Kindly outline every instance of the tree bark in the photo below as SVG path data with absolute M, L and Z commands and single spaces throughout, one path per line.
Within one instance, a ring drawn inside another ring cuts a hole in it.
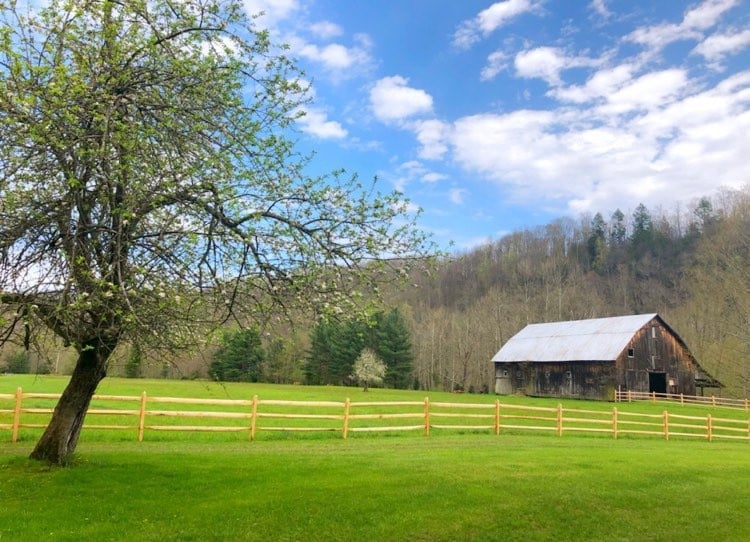
M 80 351 L 78 361 L 68 384 L 60 398 L 49 423 L 42 436 L 31 453 L 30 458 L 54 464 L 65 465 L 76 448 L 82 425 L 92 397 L 99 383 L 106 376 L 106 363 L 112 352 L 111 348 L 100 345 L 90 346 Z

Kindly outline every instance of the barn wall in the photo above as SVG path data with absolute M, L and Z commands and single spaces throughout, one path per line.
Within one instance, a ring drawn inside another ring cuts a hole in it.
M 651 392 L 649 373 L 665 373 L 667 393 L 683 393 L 687 395 L 695 395 L 695 378 L 696 364 L 693 357 L 670 330 L 657 320 L 653 320 L 636 333 L 627 347 L 616 361 L 618 383 L 622 389 L 643 392 Z
M 576 362 L 555 362 L 545 363 L 517 362 L 497 364 L 495 392 L 500 394 L 517 393 L 546 397 L 567 397 L 604 400 L 613 399 L 617 381 L 615 365 L 611 362 L 574 361 Z

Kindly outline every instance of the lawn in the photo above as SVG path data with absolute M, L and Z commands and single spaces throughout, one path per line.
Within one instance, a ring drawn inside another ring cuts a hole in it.
M 25 459 L 34 443 L 30 435 L 14 445 L 0 432 L 0 540 L 361 540 L 750 540 L 750 450 L 746 442 L 713 442 L 630 437 L 616 440 L 602 436 L 538 434 L 521 435 L 468 433 L 365 435 L 345 440 L 328 435 L 277 436 L 252 442 L 217 433 L 187 439 L 182 434 L 158 441 L 119 441 L 106 437 L 114 433 L 84 431 L 73 468 L 47 468 Z M 354 389 L 282 387 L 218 387 L 205 383 L 159 383 L 112 380 L 102 393 L 139 393 L 146 384 L 149 394 L 196 396 L 201 388 L 208 394 L 278 393 L 280 397 L 340 400 L 359 391 Z M 367 397 L 418 398 L 425 395 L 379 389 Z M 56 391 L 60 383 L 39 379 L 35 391 Z M 474 395 L 470 401 L 495 400 Z M 0 393 L 13 391 L 3 384 Z

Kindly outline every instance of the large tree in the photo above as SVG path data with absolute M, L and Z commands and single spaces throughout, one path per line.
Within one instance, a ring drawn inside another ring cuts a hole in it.
M 30 336 L 47 328 L 78 352 L 78 361 L 47 428 L 31 454 L 33 458 L 62 464 L 75 449 L 86 410 L 113 352 L 123 341 L 137 342 L 144 348 L 176 349 L 205 339 L 208 331 L 234 317 L 253 321 L 281 308 L 332 310 L 359 299 L 352 291 L 369 284 L 386 256 L 400 266 L 425 249 L 425 239 L 403 213 L 406 207 L 396 194 L 381 195 L 341 172 L 314 179 L 305 175 L 307 160 L 295 151 L 289 134 L 306 101 L 302 79 L 294 65 L 245 14 L 240 0 L 48 0 L 41 9 L 33 2 L 0 1 L 0 311 L 3 339 L 25 330 Z

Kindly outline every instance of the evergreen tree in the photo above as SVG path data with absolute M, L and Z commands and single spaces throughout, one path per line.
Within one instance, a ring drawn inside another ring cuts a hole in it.
M 256 382 L 260 380 L 265 353 L 261 343 L 260 335 L 257 329 L 244 329 L 236 331 L 224 333 L 223 344 L 214 355 L 210 370 L 211 377 L 220 381 L 245 382 Z
M 396 388 L 408 388 L 412 381 L 412 367 L 413 357 L 410 336 L 406 323 L 401 313 L 397 308 L 393 308 L 389 313 L 378 313 L 376 320 L 374 349 L 379 358 L 385 362 L 387 369 L 385 380 L 387 385 Z
M 606 266 L 607 245 L 606 240 L 606 224 L 601 213 L 597 212 L 591 222 L 591 233 L 587 241 L 587 250 L 589 255 L 592 268 L 599 273 L 603 272 Z
M 336 330 L 336 325 L 329 322 L 320 322 L 310 331 L 310 348 L 307 353 L 304 371 L 307 384 L 315 385 L 332 383 L 331 376 L 331 364 L 334 356 L 333 337 Z
M 333 349 L 333 354 L 331 362 L 331 383 L 339 385 L 350 384 L 354 363 L 364 349 L 370 342 L 370 329 L 367 323 L 360 320 L 353 320 L 338 324 L 336 332 L 332 335 Z
M 412 381 L 412 367 L 413 357 L 409 332 L 402 314 L 395 308 L 388 312 L 380 312 L 375 315 L 373 323 L 355 319 L 342 322 L 325 322 L 317 324 L 310 332 L 310 348 L 308 352 L 305 368 L 306 381 L 310 384 L 332 384 L 339 385 L 352 383 L 352 378 L 355 362 L 366 348 L 370 348 L 387 367 L 386 385 L 393 387 L 408 388 Z
M 625 242 L 626 236 L 626 226 L 624 220 L 625 216 L 619 208 L 612 214 L 610 225 L 610 239 L 613 245 L 621 245 Z
M 633 245 L 649 244 L 653 238 L 653 223 L 651 215 L 649 211 L 644 204 L 640 203 L 636 208 L 633 214 L 633 230 L 631 238 Z

